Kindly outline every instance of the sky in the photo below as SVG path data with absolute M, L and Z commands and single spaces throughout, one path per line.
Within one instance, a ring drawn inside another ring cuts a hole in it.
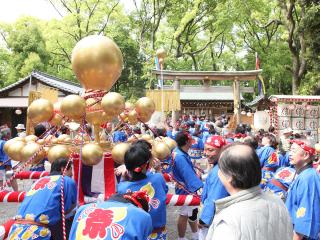
M 37 17 L 41 19 L 48 20 L 54 18 L 59 18 L 59 15 L 53 7 L 48 0 L 0 0 L 0 21 L 9 22 L 13 22 L 21 16 L 25 15 L 29 15 Z M 121 0 L 124 6 L 126 11 L 129 11 L 134 8 L 133 1 L 131 0 Z

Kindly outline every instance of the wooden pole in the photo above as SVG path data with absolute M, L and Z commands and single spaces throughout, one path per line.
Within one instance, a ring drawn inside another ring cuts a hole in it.
M 234 92 L 233 91 L 234 99 L 234 113 L 236 117 L 236 121 L 238 125 L 241 121 L 241 110 L 240 87 L 240 80 L 239 82 L 238 77 L 235 77 L 233 84 L 233 88 Z
M 173 85 L 173 89 L 179 92 L 180 92 L 180 82 L 178 78 L 175 78 L 174 81 Z M 177 119 L 178 112 L 173 110 L 172 113 L 172 123 L 171 123 L 173 127 L 175 127 Z

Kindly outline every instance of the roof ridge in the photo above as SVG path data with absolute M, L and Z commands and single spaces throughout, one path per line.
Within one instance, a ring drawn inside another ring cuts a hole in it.
M 55 80 L 69 84 L 71 84 L 78 87 L 82 87 L 80 83 L 76 83 L 72 81 L 64 79 L 51 75 L 47 73 L 42 72 L 38 70 L 33 70 L 35 71 L 32 71 L 31 75 L 36 74 L 42 75 L 42 76 L 51 78 L 51 79 Z

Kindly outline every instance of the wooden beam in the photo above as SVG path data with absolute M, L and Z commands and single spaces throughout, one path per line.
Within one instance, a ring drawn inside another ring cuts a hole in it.
M 258 75 L 262 73 L 262 69 L 258 70 L 242 71 L 231 71 L 227 72 L 215 71 L 177 71 L 161 70 L 163 71 L 157 70 L 152 70 L 152 74 L 156 75 L 157 77 L 161 75 L 162 76 L 164 80 L 175 80 L 173 79 L 182 80 L 197 80 L 201 81 L 206 80 L 234 80 L 236 76 L 239 81 L 256 80 Z

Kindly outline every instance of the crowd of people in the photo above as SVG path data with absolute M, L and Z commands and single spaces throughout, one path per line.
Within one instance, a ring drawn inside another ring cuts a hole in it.
M 169 190 L 163 175 L 168 173 L 175 184 L 175 193 L 179 195 L 191 195 L 202 200 L 200 206 L 178 206 L 177 227 L 178 240 L 185 240 L 188 224 L 191 229 L 191 239 L 269 240 L 305 239 L 314 240 L 320 239 L 320 178 L 318 165 L 319 160 L 311 138 L 288 129 L 278 138 L 273 127 L 268 130 L 252 130 L 250 125 L 240 124 L 233 131 L 229 129 L 230 118 L 226 114 L 210 120 L 205 116 L 184 115 L 171 127 L 170 120 L 161 128 L 143 125 L 132 128 L 125 125 L 121 126 L 115 131 L 110 123 L 104 125 L 101 137 L 113 142 L 126 142 L 134 134 L 148 134 L 154 137 L 169 137 L 176 141 L 177 146 L 166 160 L 160 161 L 152 155 L 152 146 L 147 140 L 135 140 L 124 155 L 124 164 L 115 168 L 117 179 L 116 193 L 105 201 L 77 206 L 77 187 L 72 177 L 72 163 L 68 163 L 68 159 L 62 158 L 56 160 L 51 166 L 50 175 L 40 179 L 34 183 L 20 206 L 8 239 L 63 239 L 63 231 L 61 213 L 62 206 L 66 216 L 66 232 L 68 239 L 168 239 L 166 225 L 166 197 Z M 3 150 L 3 139 L 0 143 L 0 162 L 9 162 Z M 46 130 L 42 124 L 35 127 L 35 134 L 40 138 Z M 61 204 L 61 189 L 62 173 L 66 173 L 62 184 L 65 193 L 63 207 Z M 32 166 L 30 170 L 43 171 L 43 161 L 37 166 Z M 2 172 L 11 169 L 11 165 L 1 165 Z M 60 134 L 69 134 L 68 129 L 62 129 Z M 4 139 L 9 136 L 3 133 Z M 1 177 L 6 177 L 4 172 Z

